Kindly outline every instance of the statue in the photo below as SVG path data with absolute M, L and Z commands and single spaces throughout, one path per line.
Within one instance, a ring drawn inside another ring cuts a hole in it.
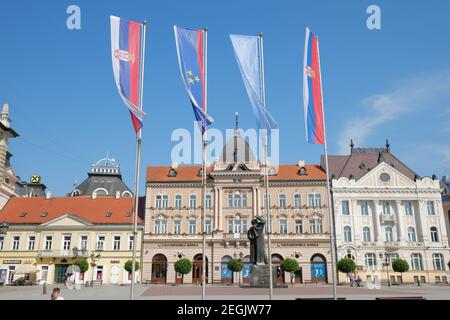
M 252 226 L 247 233 L 248 238 L 250 241 L 250 257 L 252 263 L 259 265 L 268 263 L 265 247 L 264 232 L 265 221 L 261 216 L 256 216 L 251 222 Z

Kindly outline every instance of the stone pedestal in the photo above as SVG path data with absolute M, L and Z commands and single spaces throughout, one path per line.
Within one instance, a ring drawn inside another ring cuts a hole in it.
M 241 287 L 252 288 L 269 288 L 270 278 L 269 269 L 269 265 L 252 265 L 250 268 L 250 276 L 251 280 L 250 284 L 246 285 L 241 285 Z M 277 284 L 276 281 L 277 267 L 272 265 L 272 276 L 273 288 L 289 287 L 286 284 Z

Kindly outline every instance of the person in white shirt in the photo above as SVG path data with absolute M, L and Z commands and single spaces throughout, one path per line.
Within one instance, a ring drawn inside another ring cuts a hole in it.
M 60 294 L 60 289 L 58 288 L 54 288 L 51 295 L 51 300 L 64 300 L 64 299 Z

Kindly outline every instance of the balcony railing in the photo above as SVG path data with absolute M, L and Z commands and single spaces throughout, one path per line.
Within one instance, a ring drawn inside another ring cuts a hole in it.
M 395 223 L 396 221 L 395 215 L 391 214 L 380 214 L 380 217 L 381 223 Z
M 76 250 L 72 249 L 70 250 L 42 250 L 38 252 L 38 257 L 40 258 L 44 258 L 48 257 L 52 258 L 61 257 L 68 257 L 72 258 L 79 257 L 86 257 L 90 256 L 88 250 Z

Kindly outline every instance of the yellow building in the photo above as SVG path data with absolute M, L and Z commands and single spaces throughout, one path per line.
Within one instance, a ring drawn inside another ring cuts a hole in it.
M 10 199 L 0 213 L 0 222 L 3 226 L 0 236 L 0 269 L 7 270 L 0 273 L 7 284 L 21 277 L 34 280 L 39 284 L 44 283 L 50 284 L 63 282 L 67 267 L 80 259 L 87 259 L 90 266 L 85 274 L 80 275 L 80 279 L 83 283 L 93 281 L 99 284 L 119 284 L 130 283 L 132 277 L 124 268 L 125 261 L 132 259 L 132 248 L 135 242 L 132 227 L 133 218 L 132 211 L 134 198 L 117 196 L 113 197 L 100 196 L 93 192 L 93 196 L 66 197 L 54 198 L 48 197 L 21 198 L 15 197 Z M 139 218 L 136 246 L 136 258 L 140 260 L 142 222 Z M 139 272 L 136 272 L 136 279 L 139 280 Z

